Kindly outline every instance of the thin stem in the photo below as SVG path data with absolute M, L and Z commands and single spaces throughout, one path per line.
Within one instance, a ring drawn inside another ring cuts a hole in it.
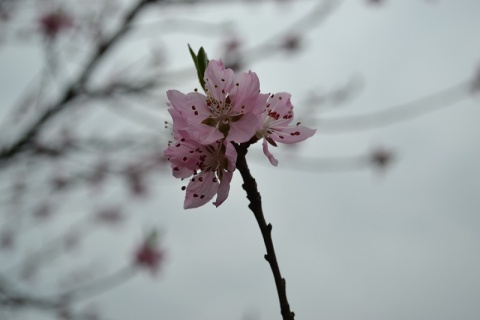
M 243 143 L 242 145 L 234 144 L 238 155 L 237 156 L 236 167 L 241 174 L 244 182 L 242 186 L 247 194 L 247 198 L 250 202 L 249 209 L 253 212 L 261 231 L 264 241 L 267 253 L 264 257 L 270 265 L 274 277 L 283 320 L 293 320 L 295 314 L 290 309 L 286 293 L 286 282 L 284 278 L 282 278 L 277 260 L 271 235 L 272 225 L 267 223 L 263 213 L 260 193 L 258 191 L 256 182 L 251 174 L 246 161 L 247 149 L 250 143 Z
M 90 283 L 62 293 L 58 295 L 60 301 L 63 298 L 77 302 L 81 300 L 88 299 L 92 298 L 93 296 L 101 294 L 119 286 L 124 283 L 128 280 L 132 278 L 136 273 L 137 269 L 130 265 L 127 265 L 113 273 L 103 278 L 98 279 Z

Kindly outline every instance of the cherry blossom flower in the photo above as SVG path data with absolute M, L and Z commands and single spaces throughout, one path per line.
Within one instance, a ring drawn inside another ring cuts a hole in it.
M 61 10 L 55 10 L 57 11 L 50 12 L 42 16 L 38 21 L 40 27 L 45 36 L 51 39 L 55 38 L 59 33 L 73 27 L 73 18 L 69 15 Z
M 218 207 L 225 201 L 228 196 L 237 156 L 234 144 L 249 142 L 248 145 L 263 138 L 263 149 L 272 164 L 276 166 L 279 162 L 269 153 L 267 142 L 276 147 L 276 142 L 289 144 L 302 141 L 313 135 L 315 130 L 297 124 L 290 126 L 293 116 L 293 107 L 288 93 L 279 93 L 275 95 L 261 94 L 258 76 L 251 71 L 235 75 L 233 71 L 225 67 L 223 61 L 213 60 L 208 63 L 204 73 L 206 96 L 197 91 L 186 94 L 173 90 L 167 91 L 169 110 L 173 120 L 173 140 L 163 154 L 171 162 L 172 172 L 176 178 L 190 178 L 189 184 L 181 189 L 186 191 L 184 209 L 194 208 L 204 205 L 217 195 L 214 205 Z
M 206 96 L 198 91 L 184 94 L 176 90 L 166 91 L 171 106 L 178 112 L 177 118 L 182 117 L 187 121 L 184 125 L 188 125 L 188 130 L 192 135 L 197 137 L 198 142 L 205 145 L 213 143 L 221 139 L 238 143 L 246 142 L 254 135 L 260 120 L 259 116 L 264 110 L 265 103 L 268 98 L 268 94 L 261 94 L 259 80 L 256 74 L 250 71 L 246 73 L 240 73 L 235 76 L 232 69 L 226 69 L 222 61 L 211 60 L 205 71 L 205 82 Z
M 173 175 L 178 178 L 187 178 L 193 175 L 187 187 L 181 188 L 186 191 L 186 196 L 184 204 L 184 209 L 195 208 L 204 205 L 217 195 L 216 201 L 213 204 L 217 207 L 223 203 L 228 196 L 230 187 L 230 182 L 232 178 L 237 154 L 232 144 L 220 140 L 208 145 L 202 145 L 184 133 L 186 137 L 184 137 L 170 145 L 165 151 L 165 155 L 171 163 Z
M 164 253 L 162 249 L 159 248 L 157 232 L 154 231 L 150 233 L 140 245 L 136 251 L 134 257 L 134 264 L 139 267 L 149 270 L 153 274 L 157 272 L 164 257 Z
M 285 92 L 270 95 L 266 105 L 266 109 L 261 117 L 262 123 L 259 130 L 257 131 L 256 136 L 259 139 L 263 138 L 263 151 L 273 166 L 278 166 L 278 160 L 268 151 L 268 144 L 276 147 L 277 146 L 276 142 L 290 144 L 302 141 L 314 135 L 317 130 L 300 125 L 300 121 L 291 127 L 290 124 L 293 119 L 293 106 L 290 99 L 291 95 Z

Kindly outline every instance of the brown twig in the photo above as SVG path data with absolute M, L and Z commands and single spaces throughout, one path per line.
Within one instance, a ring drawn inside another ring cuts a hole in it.
M 293 320 L 295 314 L 290 309 L 286 293 L 286 283 L 284 278 L 282 278 L 277 260 L 271 235 L 272 227 L 271 223 L 267 224 L 263 213 L 260 193 L 258 191 L 256 182 L 251 174 L 246 161 L 246 155 L 248 151 L 249 142 L 238 145 L 239 144 L 234 144 L 238 155 L 237 156 L 236 166 L 242 176 L 244 183 L 242 186 L 247 194 L 247 198 L 250 202 L 249 209 L 253 212 L 261 231 L 264 241 L 267 253 L 264 257 L 270 265 L 274 277 L 283 320 Z
M 30 126 L 28 130 L 9 147 L 0 150 L 0 165 L 4 164 L 26 148 L 33 141 L 35 137 L 45 124 L 71 104 L 75 99 L 81 95 L 87 82 L 97 66 L 102 60 L 106 54 L 127 32 L 130 28 L 131 23 L 143 8 L 148 4 L 157 0 L 138 0 L 136 4 L 127 12 L 119 29 L 108 39 L 99 43 L 95 52 L 92 57 L 76 80 L 72 82 L 58 101 L 54 103 Z

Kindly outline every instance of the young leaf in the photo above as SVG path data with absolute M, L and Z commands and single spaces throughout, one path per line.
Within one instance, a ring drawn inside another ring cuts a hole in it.
M 192 48 L 188 45 L 190 53 L 194 62 L 197 72 L 198 78 L 202 88 L 203 88 L 205 92 L 205 87 L 204 74 L 209 61 L 206 54 L 206 53 L 202 46 L 199 50 L 197 56 L 194 52 Z

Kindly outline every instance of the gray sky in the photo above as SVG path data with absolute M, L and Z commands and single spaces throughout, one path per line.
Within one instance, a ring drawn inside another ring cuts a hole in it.
M 287 281 L 287 295 L 297 319 L 360 320 L 423 320 L 478 319 L 480 315 L 480 161 L 479 97 L 472 97 L 445 109 L 414 120 L 376 129 L 335 134 L 321 130 L 322 119 L 373 111 L 413 100 L 471 78 L 480 61 L 480 44 L 478 40 L 480 1 L 390 1 L 379 7 L 364 5 L 363 0 L 347 1 L 325 22 L 307 35 L 304 52 L 287 57 L 281 54 L 250 66 L 259 76 L 262 90 L 268 92 L 286 91 L 292 93 L 292 102 L 301 114 L 301 103 L 312 88 L 329 89 L 346 82 L 353 76 L 362 77 L 365 86 L 357 98 L 331 112 L 310 114 L 302 120 L 319 129 L 317 135 L 292 151 L 309 158 L 356 155 L 382 145 L 397 152 L 396 163 L 384 174 L 368 170 L 344 173 L 324 173 L 299 169 L 283 145 L 272 151 L 280 162 L 278 168 L 270 167 L 257 145 L 253 147 L 250 167 L 261 192 L 267 222 L 273 223 L 273 237 L 281 270 Z M 279 307 L 272 275 L 264 258 L 263 241 L 242 189 L 240 175 L 234 175 L 230 197 L 217 210 L 211 205 L 187 211 L 183 210 L 182 183 L 166 173 L 157 184 L 150 200 L 131 203 L 130 210 L 136 215 L 129 224 L 110 234 L 91 237 L 79 256 L 98 257 L 106 270 L 114 270 L 132 249 L 132 239 L 140 239 L 143 229 L 155 224 L 163 229 L 169 259 L 157 279 L 142 275 L 118 289 L 100 296 L 96 303 L 108 319 L 210 319 L 280 319 Z M 211 5 L 182 11 L 173 9 L 162 14 L 197 18 L 210 22 L 233 21 L 249 43 L 260 42 L 312 8 L 312 1 L 280 7 L 269 5 Z M 212 59 L 219 48 L 212 39 L 184 34 L 173 34 L 158 40 L 168 46 L 173 66 L 187 66 L 190 62 L 185 43 L 205 47 Z M 13 63 L 19 75 L 26 71 L 9 52 L 0 52 L 0 70 Z M 175 88 L 185 92 L 197 85 L 192 82 Z M 114 192 L 109 196 L 114 199 L 123 195 Z M 7 81 L 2 71 L 0 83 Z M 105 260 L 105 251 L 113 257 Z

